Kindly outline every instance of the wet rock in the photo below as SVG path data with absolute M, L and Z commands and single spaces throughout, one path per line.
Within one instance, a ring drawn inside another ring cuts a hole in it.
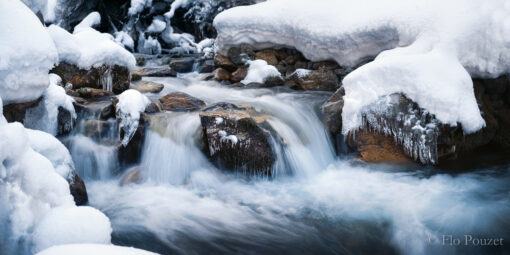
M 89 99 L 105 97 L 112 96 L 115 94 L 113 92 L 100 89 L 85 87 L 77 90 L 75 91 L 78 93 L 79 97 Z
M 332 61 L 322 61 L 318 62 L 313 62 L 312 65 L 312 69 L 315 70 L 334 70 L 340 68 L 340 67 L 336 62 Z
M 76 205 L 81 206 L 79 205 L 84 205 L 88 203 L 88 196 L 85 184 L 75 171 L 73 171 L 68 181 L 69 183 L 70 192 L 74 199 Z
M 297 85 L 300 90 L 309 90 L 332 91 L 336 91 L 340 86 L 340 82 L 338 78 L 334 72 L 329 70 L 311 70 L 306 76 L 301 76 L 295 73 L 289 77 L 289 80 L 295 81 Z
M 277 59 L 275 50 L 270 49 L 266 49 L 266 50 L 259 51 L 255 53 L 255 59 L 259 59 L 264 60 L 270 65 L 276 66 L 277 64 L 278 66 L 278 59 Z
M 114 122 L 110 121 L 103 120 L 91 119 L 92 120 L 87 120 L 84 125 L 84 135 L 88 137 L 92 137 L 98 139 L 104 137 L 105 137 L 109 134 L 113 133 L 115 132 L 111 132 L 117 128 L 117 127 Z
M 130 73 L 127 67 L 115 65 L 111 66 L 104 65 L 99 67 L 93 67 L 88 70 L 79 68 L 78 66 L 62 62 L 49 72 L 58 74 L 62 79 L 63 84 L 71 83 L 73 89 L 77 89 L 86 87 L 91 88 L 101 89 L 114 92 L 115 94 L 119 94 L 128 89 L 130 81 Z
M 71 112 L 64 108 L 60 106 L 58 107 L 57 124 L 57 135 L 62 135 L 69 134 L 72 130 L 76 122 L 76 119 L 72 116 Z
M 214 60 L 210 59 L 205 59 L 207 60 L 201 60 L 200 62 L 199 73 L 210 73 L 214 71 L 215 69 L 215 65 Z
M 365 162 L 372 163 L 398 163 L 396 164 L 412 163 L 413 161 L 408 157 L 406 155 L 402 148 L 395 142 L 393 138 L 377 132 L 359 131 L 348 136 L 347 143 L 352 147 L 356 148 Z
M 247 61 L 251 60 L 255 57 L 255 53 L 253 48 L 251 45 L 247 44 L 242 44 L 238 46 L 230 48 L 227 55 L 232 62 L 233 63 L 238 66 L 244 65 Z
M 164 85 L 159 83 L 148 81 L 142 80 L 138 80 L 140 81 L 135 81 L 130 84 L 130 89 L 134 89 L 137 90 L 142 93 L 157 93 L 161 92 L 164 88 Z
M 232 73 L 231 82 L 233 83 L 237 83 L 243 80 L 247 76 L 248 70 L 248 66 L 240 66 L 236 71 Z
M 141 183 L 143 181 L 142 170 L 143 170 L 140 166 L 136 166 L 126 170 L 126 171 L 123 175 L 120 181 L 120 186 L 125 186 L 125 185 Z
M 323 117 L 323 121 L 332 138 L 334 139 L 337 151 L 344 153 L 349 152 L 344 146 L 343 136 L 341 135 L 342 127 L 342 112 L 344 103 L 343 97 L 345 94 L 343 87 L 338 90 L 322 105 L 321 110 Z
M 175 58 L 170 61 L 170 68 L 179 73 L 185 73 L 190 72 L 194 69 L 193 68 L 196 58 L 192 57 L 184 57 L 182 58 Z
M 151 114 L 161 112 L 163 111 L 163 108 L 161 104 L 153 102 L 151 102 L 146 108 L 144 112 L 148 114 Z
M 205 106 L 205 103 L 201 100 L 182 92 L 172 92 L 159 99 L 162 105 L 164 110 L 171 111 L 195 111 L 199 110 Z
M 237 68 L 237 67 L 229 58 L 225 56 L 217 53 L 214 59 L 214 65 L 217 67 L 223 68 L 229 72 L 234 72 Z
M 7 121 L 10 122 L 17 122 L 24 123 L 25 115 L 25 113 L 28 108 L 32 108 L 37 106 L 41 100 L 43 98 L 39 98 L 39 99 L 32 101 L 24 103 L 19 103 L 11 104 L 3 106 L 3 114 Z
M 147 123 L 146 118 L 144 114 L 142 114 L 138 127 L 135 133 L 127 145 L 124 147 L 120 141 L 121 141 L 125 135 L 123 130 L 120 128 L 120 140 L 117 145 L 117 153 L 120 166 L 126 166 L 133 165 L 139 163 L 141 159 L 142 151 L 145 139 L 145 132 Z
M 217 68 L 214 72 L 214 79 L 218 81 L 229 80 L 231 79 L 231 74 L 226 70 L 222 68 Z
M 141 80 L 142 77 L 175 77 L 178 75 L 177 74 L 173 69 L 168 66 L 161 66 L 159 67 L 141 67 L 136 69 L 131 72 L 131 77 L 133 81 Z
M 275 132 L 266 121 L 267 117 L 255 111 L 255 109 L 249 106 L 226 103 L 219 103 L 202 110 L 200 113 L 201 122 L 203 130 L 203 139 L 205 146 L 205 152 L 209 157 L 213 163 L 222 168 L 250 173 L 271 175 L 271 169 L 276 159 L 276 157 L 271 146 Z
M 274 76 L 272 77 L 268 77 L 264 83 L 264 86 L 267 87 L 272 87 L 279 86 L 283 85 L 285 81 L 284 81 L 282 77 L 278 76 Z

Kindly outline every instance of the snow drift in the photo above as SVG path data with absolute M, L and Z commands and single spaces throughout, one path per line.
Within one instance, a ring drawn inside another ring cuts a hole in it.
M 313 61 L 333 59 L 343 66 L 354 67 L 376 56 L 375 60 L 354 71 L 344 79 L 343 83 L 346 93 L 343 114 L 343 133 L 355 130 L 360 126 L 363 112 L 382 97 L 392 93 L 401 92 L 438 118 L 442 122 L 452 125 L 461 124 L 465 133 L 476 132 L 486 125 L 481 116 L 474 95 L 471 77 L 494 77 L 510 72 L 510 36 L 508 32 L 510 28 L 510 2 L 502 0 L 476 0 L 434 1 L 418 0 L 413 1 L 397 0 L 382 1 L 372 0 L 357 1 L 339 0 L 271 0 L 257 5 L 230 9 L 218 15 L 213 23 L 218 31 L 217 45 L 219 52 L 225 53 L 233 45 L 248 43 L 260 48 L 283 46 L 296 48 Z

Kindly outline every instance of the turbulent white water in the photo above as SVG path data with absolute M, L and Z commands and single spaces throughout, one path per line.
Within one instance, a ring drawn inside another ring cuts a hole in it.
M 274 147 L 278 158 L 274 168 L 275 178 L 244 176 L 215 168 L 201 151 L 199 144 L 201 127 L 198 113 L 164 113 L 153 115 L 146 136 L 140 168 L 144 180 L 139 184 L 119 185 L 120 176 L 116 174 L 115 155 L 108 154 L 108 147 L 80 135 L 73 136 L 69 146 L 79 172 L 85 176 L 91 205 L 103 211 L 110 219 L 114 230 L 112 239 L 115 244 L 133 246 L 165 254 L 242 253 L 249 251 L 255 254 L 308 254 L 312 253 L 329 254 L 400 254 L 459 254 L 487 252 L 505 253 L 504 247 L 458 246 L 442 245 L 443 234 L 460 238 L 467 235 L 489 238 L 509 238 L 510 221 L 507 216 L 510 211 L 509 165 L 452 176 L 431 168 L 361 165 L 336 157 L 328 136 L 316 112 L 317 108 L 329 95 L 321 93 L 280 91 L 265 89 L 233 89 L 211 82 L 200 81 L 193 74 L 179 78 L 152 78 L 151 80 L 166 84 L 163 92 L 148 97 L 157 98 L 177 89 L 203 100 L 209 105 L 218 102 L 244 103 L 254 106 L 256 110 L 272 116 L 269 123 L 286 143 Z

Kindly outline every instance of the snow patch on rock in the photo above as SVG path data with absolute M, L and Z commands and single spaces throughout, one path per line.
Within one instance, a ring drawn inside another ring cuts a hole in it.
M 255 60 L 251 61 L 248 61 L 249 66 L 247 74 L 244 80 L 240 82 L 246 85 L 253 82 L 259 83 L 263 83 L 265 82 L 267 78 L 274 77 L 280 77 L 281 75 L 277 69 L 277 68 L 271 65 L 268 65 L 266 61 L 264 60 Z

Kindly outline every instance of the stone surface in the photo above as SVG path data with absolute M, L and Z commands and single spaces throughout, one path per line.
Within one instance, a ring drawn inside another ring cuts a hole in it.
M 161 103 L 164 110 L 173 111 L 195 111 L 199 110 L 205 106 L 205 103 L 201 100 L 182 92 L 173 92 L 166 95 L 159 99 Z
M 270 49 L 266 49 L 266 50 L 259 51 L 255 53 L 255 59 L 258 59 L 266 61 L 269 65 L 273 65 L 274 66 L 278 65 L 278 59 L 277 59 L 275 50 Z
M 95 88 L 84 87 L 77 90 L 75 91 L 78 93 L 79 97 L 87 99 L 99 98 L 104 97 L 113 96 L 114 94 L 113 92 Z
M 396 144 L 393 138 L 376 132 L 360 131 L 353 134 L 349 135 L 347 141 L 350 146 L 356 148 L 365 162 L 372 163 L 396 163 L 401 164 L 414 162 L 409 158 L 408 158 L 400 146 Z
M 230 60 L 236 65 L 239 66 L 246 64 L 246 62 L 253 59 L 255 55 L 255 54 L 254 50 L 252 46 L 248 44 L 242 44 L 235 47 L 233 47 L 229 49 L 227 55 Z
M 237 66 L 226 56 L 220 54 L 216 54 L 215 58 L 214 59 L 214 66 L 222 68 L 230 72 L 234 72 L 237 68 Z
M 137 81 L 131 82 L 130 87 L 130 89 L 133 89 L 137 90 L 142 93 L 157 93 L 161 92 L 164 88 L 164 85 L 159 83 L 148 81 L 142 80 Z
M 126 186 L 125 185 L 141 183 L 143 181 L 142 170 L 143 170 L 142 167 L 138 166 L 136 166 L 126 170 L 126 171 L 122 176 L 122 177 L 119 183 L 121 187 L 122 186 Z
M 68 110 L 60 106 L 58 107 L 57 124 L 57 135 L 63 135 L 68 134 L 72 131 L 74 126 L 76 122 L 76 120 Z
M 214 164 L 221 168 L 254 174 L 258 174 L 271 175 L 271 169 L 276 159 L 271 145 L 272 137 L 275 133 L 266 121 L 266 117 L 256 112 L 255 109 L 249 106 L 226 103 L 219 103 L 205 109 L 200 112 L 200 116 L 203 132 L 203 141 L 205 145 L 205 152 Z
M 336 75 L 333 71 L 325 70 L 312 70 L 309 74 L 303 77 L 300 77 L 296 74 L 290 75 L 289 80 L 295 81 L 298 89 L 303 90 L 309 90 L 332 91 L 336 91 L 340 86 L 340 81 Z
M 131 77 L 133 81 L 141 80 L 142 77 L 176 77 L 178 73 L 168 66 L 160 66 L 158 67 L 141 67 L 136 69 L 131 72 Z
M 226 70 L 222 68 L 216 68 L 218 69 L 214 70 L 214 79 L 218 81 L 230 80 L 231 78 L 231 74 Z
M 70 192 L 74 199 L 76 205 L 81 206 L 79 205 L 84 205 L 88 203 L 88 196 L 85 184 L 75 171 L 73 171 L 68 181 L 69 183 Z
M 236 71 L 232 73 L 231 80 L 232 83 L 237 83 L 243 80 L 246 76 L 248 72 L 248 66 L 240 66 Z
M 34 107 L 36 107 L 41 100 L 43 98 L 39 98 L 39 99 L 32 101 L 24 103 L 21 103 L 11 104 L 3 106 L 3 114 L 7 121 L 10 122 L 17 122 L 24 123 L 26 109 Z
M 183 57 L 181 58 L 175 58 L 171 59 L 169 64 L 170 66 L 170 68 L 179 73 L 185 73 L 190 72 L 194 69 L 193 68 L 196 58 L 194 57 Z

